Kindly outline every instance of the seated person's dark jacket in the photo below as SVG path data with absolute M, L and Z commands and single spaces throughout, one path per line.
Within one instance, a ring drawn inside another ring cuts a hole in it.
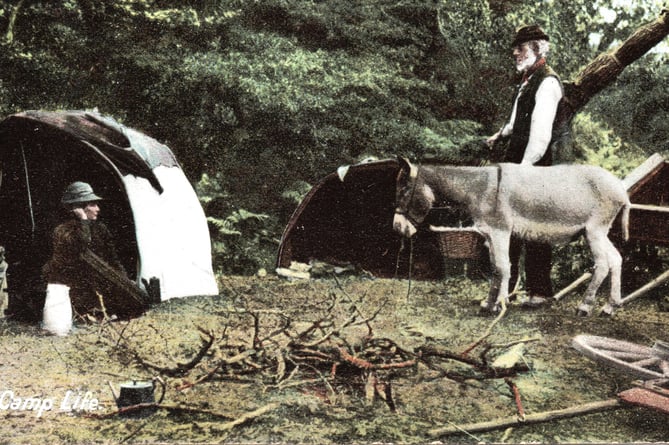
M 81 254 L 88 248 L 111 266 L 120 271 L 123 275 L 128 276 L 119 260 L 116 250 L 113 236 L 106 226 L 100 221 L 81 220 L 73 218 L 57 226 L 53 234 L 53 249 L 52 256 L 43 268 L 43 275 L 48 283 L 64 284 L 70 287 L 70 298 L 76 313 L 83 314 L 92 311 L 100 307 L 98 292 L 104 297 L 108 290 L 103 282 L 96 279 L 90 268 L 81 258 Z

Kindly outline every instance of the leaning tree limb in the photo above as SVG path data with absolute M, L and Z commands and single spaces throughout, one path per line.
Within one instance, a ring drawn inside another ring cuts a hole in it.
M 639 28 L 616 49 L 600 55 L 579 72 L 573 82 L 564 82 L 565 94 L 558 108 L 558 115 L 556 123 L 559 128 L 570 123 L 576 112 L 586 104 L 595 95 L 614 81 L 623 70 L 646 53 L 669 35 L 669 9 L 664 8 L 656 20 Z

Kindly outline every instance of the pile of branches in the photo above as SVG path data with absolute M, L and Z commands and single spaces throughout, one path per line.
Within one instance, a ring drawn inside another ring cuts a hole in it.
M 499 370 L 491 367 L 487 355 L 493 348 L 487 345 L 477 359 L 470 357 L 468 352 L 455 353 L 437 345 L 424 345 L 412 351 L 405 349 L 389 338 L 375 337 L 372 323 L 383 307 L 367 317 L 361 310 L 361 301 L 355 301 L 347 294 L 332 293 L 322 313 L 316 320 L 308 322 L 296 320 L 297 315 L 290 315 L 278 310 L 230 309 L 243 326 L 249 326 L 249 338 L 233 341 L 226 328 L 217 333 L 197 326 L 201 339 L 200 347 L 188 362 L 178 362 L 168 366 L 158 364 L 143 356 L 122 331 L 115 330 L 117 350 L 130 360 L 151 372 L 166 377 L 181 379 L 177 389 L 182 390 L 216 380 L 252 381 L 277 390 L 297 386 L 318 388 L 313 391 L 331 402 L 336 397 L 338 388 L 347 387 L 363 393 L 368 403 L 381 398 L 392 412 L 396 410 L 392 387 L 393 379 L 415 374 L 421 365 L 430 369 L 440 369 L 440 363 L 455 361 L 469 368 L 466 372 L 443 371 L 440 375 L 460 382 L 470 379 L 505 378 L 530 369 L 523 363 Z

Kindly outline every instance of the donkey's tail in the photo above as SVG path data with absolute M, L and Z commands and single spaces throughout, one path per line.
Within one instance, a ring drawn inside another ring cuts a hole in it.
M 622 233 L 623 241 L 627 242 L 629 239 L 629 217 L 631 206 L 629 198 L 624 204 L 622 211 L 622 215 L 621 219 L 622 225 Z

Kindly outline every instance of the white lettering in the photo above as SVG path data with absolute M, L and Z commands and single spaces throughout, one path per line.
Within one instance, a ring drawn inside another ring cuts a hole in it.
M 61 403 L 60 408 L 61 411 L 71 411 L 72 409 L 69 399 L 72 393 L 72 391 L 68 390 L 65 395 Z
M 76 393 L 68 390 L 65 395 L 61 403 L 60 408 L 61 411 L 71 411 L 75 410 L 84 411 L 92 411 L 97 409 L 99 405 L 98 399 L 94 398 L 92 392 L 88 391 L 82 395 L 81 393 Z
M 37 417 L 41 417 L 44 411 L 50 411 L 53 407 L 53 400 L 49 398 L 45 398 L 47 399 L 44 399 L 37 413 Z
M 0 396 L 0 410 L 32 411 L 37 412 L 37 417 L 41 417 L 44 412 L 52 409 L 53 405 L 53 400 L 48 398 L 43 399 L 38 397 L 31 397 L 23 398 L 15 396 L 14 392 L 10 390 L 4 390 Z
M 23 398 L 16 396 L 12 390 L 5 390 L 0 393 L 0 410 L 29 411 L 35 412 L 37 417 L 41 417 L 45 412 L 53 410 L 54 402 L 53 398 L 30 397 Z M 67 390 L 60 406 L 60 411 L 71 411 L 75 410 L 82 411 L 93 411 L 99 409 L 99 400 L 93 396 L 91 390 L 84 393 Z
M 38 398 L 33 397 L 30 397 L 23 399 L 23 403 L 21 405 L 21 410 L 37 410 L 41 404 L 42 400 Z
M 10 405 L 9 401 L 5 402 L 5 398 L 8 397 L 10 401 L 14 398 L 14 394 L 13 391 L 9 390 L 5 390 L 0 397 L 0 409 L 5 410 L 9 409 Z

